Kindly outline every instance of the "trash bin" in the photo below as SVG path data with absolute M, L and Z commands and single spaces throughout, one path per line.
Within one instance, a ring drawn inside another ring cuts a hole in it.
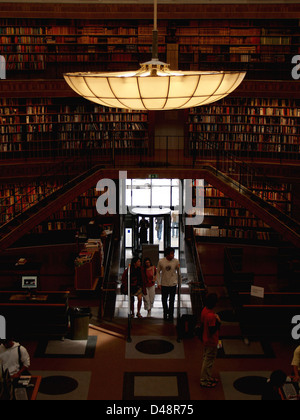
M 77 308 L 71 308 L 70 311 L 70 317 L 71 335 L 71 339 L 74 340 L 86 340 L 88 339 L 89 331 L 89 324 L 91 316 L 91 312 L 90 308 L 81 308 L 75 307 Z

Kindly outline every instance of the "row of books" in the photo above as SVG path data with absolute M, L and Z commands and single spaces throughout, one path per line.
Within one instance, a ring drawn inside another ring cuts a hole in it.
M 7 67 L 6 65 L 8 71 L 42 71 L 46 69 L 44 61 L 40 61 L 38 62 L 22 62 L 24 63 L 17 62 L 7 63 Z
M 57 182 L 47 183 L 38 185 L 30 184 L 31 185 L 25 184 L 20 184 L 12 185 L 8 184 L 1 185 L 0 192 L 0 200 L 5 197 L 16 196 L 16 195 L 23 196 L 28 196 L 32 195 L 36 196 L 48 194 L 50 192 L 52 192 L 61 187 L 61 184 Z
M 143 111 L 129 110 L 106 107 L 90 103 L 82 105 L 75 101 L 73 105 L 69 105 L 63 104 L 64 100 L 48 98 L 32 98 L 28 99 L 0 98 L 0 116 L 5 115 L 5 119 L 8 116 L 14 116 L 15 119 L 22 115 L 30 118 L 29 123 L 32 118 L 40 115 L 46 118 L 53 118 L 53 121 L 62 122 L 68 122 L 71 120 L 75 120 L 72 122 L 81 122 L 85 121 L 100 122 L 117 122 L 121 121 L 126 122 L 147 122 L 148 118 L 147 112 Z
M 236 152 L 235 154 L 238 156 L 244 152 L 248 152 L 271 153 L 287 153 L 296 154 L 300 152 L 299 137 L 295 137 L 293 141 L 290 141 L 290 139 L 285 137 L 286 143 L 280 143 L 273 141 L 273 143 L 265 143 L 268 139 L 263 140 L 259 142 L 254 141 L 252 137 L 243 136 L 243 141 L 240 141 L 240 139 L 234 140 L 227 140 L 224 135 L 216 137 L 209 139 L 212 141 L 217 141 L 221 143 L 220 149 L 225 151 L 229 151 Z M 203 145 L 201 141 L 191 140 L 190 145 L 190 150 L 194 151 L 201 150 L 202 153 L 207 151 L 208 153 L 213 154 L 217 153 L 217 147 L 213 150 L 208 146 Z M 272 155 L 268 156 L 266 154 L 265 158 L 272 158 Z
M 271 184 L 254 182 L 248 188 L 259 197 L 285 212 L 291 212 L 292 191 L 291 193 L 292 188 L 290 184 Z M 230 200 L 219 190 L 211 186 L 205 186 L 205 208 L 208 209 L 217 207 L 218 210 L 226 208 L 226 216 L 242 218 L 244 217 L 248 218 L 252 215 L 245 209 L 241 209 L 234 201 Z M 233 214 L 232 205 L 234 208 L 235 214 Z
M 9 141 L 5 143 L 0 143 L 0 152 L 43 152 L 46 154 L 56 150 L 73 150 L 88 149 L 101 150 L 101 156 L 110 155 L 112 149 L 121 150 L 127 149 L 126 150 L 127 155 L 131 151 L 140 151 L 148 148 L 148 141 L 142 137 L 138 139 L 136 138 L 122 138 L 112 141 L 110 138 L 94 139 L 89 138 L 84 140 L 68 139 L 62 140 L 59 144 L 54 140 L 44 139 L 42 135 L 37 134 L 32 136 L 26 143 L 17 140 L 15 141 Z
M 21 133 L 23 127 L 20 125 L 6 125 L 2 124 L 1 126 L 0 124 L 0 134 L 15 133 Z
M 65 139 L 61 144 L 62 149 L 66 150 L 75 149 L 87 148 L 94 149 L 101 149 L 105 152 L 107 152 L 113 148 L 123 150 L 121 149 L 134 150 L 140 150 L 148 146 L 147 141 L 142 138 L 137 141 L 133 141 L 138 139 L 134 139 L 128 138 L 130 139 L 119 139 L 113 141 L 109 139 L 101 139 L 101 143 L 99 140 L 89 139 L 84 142 L 79 140 L 78 141 L 74 140 L 69 140 Z
M 282 194 L 284 193 L 286 199 L 291 200 L 291 187 L 289 184 L 285 184 L 279 185 L 275 184 L 269 187 L 264 184 L 255 183 L 251 185 L 251 190 L 263 198 L 267 200 L 274 201 L 282 201 Z M 205 196 L 208 197 L 217 197 L 215 198 L 225 197 L 223 193 L 213 187 L 205 187 Z
M 258 27 L 254 28 L 244 28 L 246 27 L 240 28 L 230 27 L 228 22 L 228 25 L 224 26 L 221 24 L 216 27 L 216 23 L 213 27 L 198 26 L 188 27 L 179 27 L 177 30 L 177 35 L 185 35 L 196 36 L 200 35 L 207 36 L 220 36 L 218 37 L 227 36 L 254 37 L 258 36 L 259 37 L 262 33 L 262 28 Z
M 131 123 L 136 122 L 147 122 L 147 114 L 143 113 L 117 113 L 89 114 L 85 113 L 81 114 L 65 114 L 61 113 L 57 115 L 57 123 L 76 123 L 89 122 L 100 123 L 104 126 L 109 126 L 110 123 L 115 122 Z M 145 127 L 140 126 L 139 128 L 145 129 Z
M 249 218 L 253 219 L 253 214 L 248 210 L 244 208 L 236 208 L 216 207 L 206 207 L 205 210 L 205 216 L 211 216 L 221 218 L 219 217 L 223 217 L 230 218 L 228 217 L 235 218 L 241 218 L 241 217 L 245 218 Z
M 102 35 L 137 35 L 138 32 L 136 27 L 118 27 L 110 28 L 106 26 L 92 26 L 76 27 L 71 25 L 67 26 L 55 26 L 51 27 L 43 26 L 40 27 L 23 25 L 25 26 L 0 26 L 0 34 L 7 35 L 26 35 L 30 36 L 35 35 L 45 36 L 50 35 L 50 36 L 63 35 L 97 35 L 101 36 Z
M 26 114 L 32 114 L 49 113 L 53 115 L 60 115 L 61 121 L 66 114 L 74 115 L 74 117 L 79 114 L 87 114 L 95 120 L 102 121 L 116 121 L 123 120 L 127 118 L 134 120 L 139 118 L 144 121 L 147 120 L 147 112 L 143 111 L 112 108 L 94 104 L 82 105 L 75 104 L 73 105 L 69 105 L 58 103 L 50 99 L 46 101 L 42 98 L 36 99 L 36 105 L 33 99 L 26 99 L 26 105 L 21 104 L 20 107 L 22 108 L 26 106 Z M 8 104 L 6 98 L 3 98 L 3 105 L 0 101 L 0 115 L 2 106 L 7 107 Z M 11 102 L 11 106 L 18 106 L 19 104 L 18 100 Z M 6 109 L 11 110 L 11 107 Z M 78 116 L 78 118 L 84 118 L 79 116 Z
M 94 146 L 98 148 L 111 148 L 115 139 L 116 143 L 115 146 L 120 140 L 124 141 L 123 143 L 127 147 L 135 146 L 135 142 L 146 142 L 148 138 L 143 132 L 135 131 L 124 131 L 114 132 L 108 131 L 74 132 L 68 131 L 56 133 L 53 135 L 52 130 L 42 130 L 40 126 L 30 126 L 30 131 L 24 134 L 22 133 L 15 134 L 17 133 L 1 134 L 0 143 L 3 152 L 8 147 L 11 142 L 14 151 L 16 149 L 16 145 L 19 144 L 18 149 L 24 147 L 26 151 L 26 145 L 32 142 L 42 140 L 35 146 L 38 148 L 43 146 L 43 141 L 46 145 L 48 141 L 55 142 L 58 149 L 61 141 L 62 145 L 66 141 L 73 141 L 82 146 L 87 145 L 87 142 L 95 142 Z
M 221 115 L 200 115 L 192 115 L 190 119 L 192 123 L 207 123 L 211 124 L 214 123 L 237 124 L 241 123 L 257 125 L 271 125 L 294 126 L 300 126 L 300 117 L 290 117 L 290 118 L 278 116 L 256 116 L 245 114 Z
M 213 227 L 209 228 L 196 228 L 195 233 L 197 237 L 219 238 L 234 239 L 266 241 L 273 241 L 275 235 L 279 240 L 279 235 L 265 231 L 253 230 L 248 230 L 233 228 L 226 228 Z
M 243 49 L 235 48 L 235 52 L 225 53 L 219 54 L 214 52 L 209 55 L 206 52 L 205 57 L 203 51 L 199 59 L 203 62 L 209 63 L 212 62 L 216 63 L 220 62 L 227 63 L 235 63 L 242 62 L 246 63 L 250 62 L 263 63 L 289 63 L 291 54 L 290 52 L 285 55 L 271 54 L 262 54 L 259 56 L 253 54 L 258 53 L 251 49 L 247 48 Z M 193 51 L 194 56 L 192 57 L 194 58 L 186 57 L 180 53 L 179 56 L 179 60 L 181 64 L 185 62 L 189 64 L 192 62 L 194 64 L 198 63 L 198 59 Z M 186 53 L 191 55 L 191 52 Z
M 75 37 L 65 36 L 47 37 L 43 35 L 41 36 L 33 35 L 35 36 L 0 36 L 1 44 L 5 44 L 10 45 L 10 44 L 17 45 L 23 44 L 27 45 L 38 44 L 50 45 L 65 44 L 105 44 L 109 45 L 118 44 L 122 44 L 126 45 L 131 44 L 151 44 L 152 35 L 141 35 L 134 37 L 129 36 L 125 37 L 115 36 L 116 37 L 107 36 L 103 38 L 102 38 L 93 34 L 89 35 Z M 165 37 L 161 35 L 158 38 L 158 44 L 165 44 Z
M 212 186 L 206 184 L 205 189 L 205 196 L 210 197 L 225 197 L 224 193 Z M 272 185 L 272 191 L 276 192 L 281 193 L 286 191 L 290 193 L 291 189 L 291 185 L 283 183 L 284 184 L 276 184 Z M 263 183 L 256 182 L 252 184 L 252 187 L 253 191 L 263 191 L 267 192 L 266 189 L 266 185 L 267 184 Z
M 236 107 L 236 106 L 251 107 L 285 107 L 283 108 L 289 107 L 293 108 L 298 106 L 300 110 L 300 101 L 295 99 L 277 98 L 261 98 L 259 97 L 255 98 L 247 97 L 242 98 L 228 98 L 223 100 L 222 108 L 226 109 L 231 106 Z M 219 104 L 218 106 L 212 105 L 214 106 L 195 108 L 191 108 L 191 112 L 197 113 L 197 111 L 200 111 L 205 108 L 210 109 L 219 108 Z
M 223 123 L 225 124 L 218 123 L 212 124 L 198 123 L 196 124 L 190 124 L 188 129 L 192 132 L 206 132 L 210 133 L 215 132 L 223 133 L 221 132 L 242 133 L 252 133 L 265 134 L 263 133 L 272 134 L 289 134 L 293 135 L 300 134 L 300 125 L 295 126 L 277 125 L 271 125 L 273 124 L 265 125 L 251 124 L 247 123 L 243 124 L 231 123 L 233 124 Z
M 129 36 L 106 36 L 102 38 L 93 33 L 92 34 L 83 36 L 75 36 L 73 37 L 60 35 L 55 37 L 47 37 L 42 34 L 41 35 L 23 36 L 18 35 L 0 36 L 1 44 L 12 44 L 16 45 L 23 44 L 29 45 L 34 44 L 43 44 L 47 45 L 56 44 L 136 44 L 151 44 L 152 38 L 152 33 L 147 35 Z M 238 45 L 242 44 L 252 46 L 269 45 L 288 46 L 292 45 L 292 37 L 287 37 L 283 36 L 279 37 L 249 37 L 244 35 L 240 35 L 244 38 L 231 37 L 229 36 L 217 36 L 205 34 L 201 35 L 183 35 L 178 39 L 179 44 L 194 45 Z M 158 38 L 158 44 L 165 44 L 166 41 L 164 36 L 160 34 Z
M 110 131 L 139 131 L 143 132 L 148 130 L 148 126 L 143 123 L 139 122 L 107 122 L 103 123 L 91 122 L 87 123 L 76 122 L 72 123 L 60 123 L 58 126 L 58 132 L 71 131 L 95 131 L 99 132 L 103 130 Z M 47 124 L 42 126 L 47 130 Z
M 255 54 L 263 54 L 267 53 L 282 54 L 291 54 L 291 48 L 288 46 L 276 46 L 276 48 L 272 45 L 259 45 L 253 46 L 253 42 L 250 42 L 250 39 L 246 38 L 243 42 L 239 42 L 239 39 L 234 39 L 228 47 L 227 51 L 224 51 L 226 47 L 218 45 L 202 45 L 198 46 L 189 44 L 179 45 L 179 51 L 182 53 L 188 53 L 192 52 L 206 54 L 216 54 L 233 52 L 238 52 L 243 53 L 245 50 Z M 234 43 L 235 47 L 231 46 Z M 244 46 L 240 46 L 241 43 Z
M 212 198 L 209 198 L 205 199 L 205 208 L 208 209 L 226 209 L 226 211 L 237 208 L 237 204 L 227 198 L 216 197 Z M 286 213 L 291 211 L 291 203 L 288 201 L 283 201 L 265 200 L 267 201 L 275 207 L 285 212 Z M 261 194 L 261 198 L 265 199 L 264 198 L 263 194 Z M 245 217 L 249 219 L 249 215 Z
M 32 26 L 34 27 L 29 27 L 26 25 L 22 26 L 0 26 L 0 35 L 44 35 L 45 33 L 45 28 L 43 27 L 38 27 Z
M 21 124 L 21 118 L 18 116 L 16 116 L 12 117 L 8 115 L 4 117 L 1 116 L 1 112 L 0 114 L 0 124 L 11 124 L 9 125 L 16 124 Z
M 47 47 L 42 45 L 1 45 L 0 48 L 0 52 L 1 54 L 10 53 L 20 53 L 25 54 L 32 53 L 30 54 L 39 53 L 47 53 L 48 51 Z
M 214 106 L 201 107 L 191 110 L 191 114 L 196 116 L 192 118 L 197 118 L 197 115 L 204 115 L 202 114 L 211 115 L 243 115 L 266 116 L 272 116 L 295 117 L 300 117 L 300 108 L 297 104 L 294 108 L 292 105 L 279 107 L 281 106 L 247 106 L 239 105 L 235 106 L 223 105 L 212 105 Z

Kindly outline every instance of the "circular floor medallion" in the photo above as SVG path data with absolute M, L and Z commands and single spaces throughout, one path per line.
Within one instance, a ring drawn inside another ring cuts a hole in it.
M 40 392 L 44 394 L 51 395 L 60 395 L 69 393 L 75 390 L 78 386 L 78 382 L 74 379 L 70 377 L 64 376 L 50 376 L 42 379 L 39 391 Z
M 166 354 L 174 350 L 174 345 L 171 343 L 167 341 L 163 340 L 146 340 L 139 343 L 135 346 L 138 351 L 142 353 L 154 355 Z
M 246 376 L 248 377 L 244 377 L 240 378 L 234 382 L 234 388 L 240 392 L 250 395 L 262 395 L 263 388 L 266 383 L 267 379 L 267 378 L 256 376 Z

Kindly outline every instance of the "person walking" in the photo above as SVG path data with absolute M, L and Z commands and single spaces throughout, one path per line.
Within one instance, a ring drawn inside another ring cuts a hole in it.
M 172 238 L 176 238 L 176 240 L 179 236 L 179 213 L 176 209 L 173 213 L 172 211 L 171 219 L 172 225 Z
M 147 293 L 144 283 L 141 270 L 141 259 L 137 257 L 134 257 L 131 262 L 130 277 L 130 288 L 131 310 L 131 317 L 134 317 L 134 299 L 136 296 L 138 300 L 137 311 L 137 318 L 143 318 L 140 312 L 142 304 L 143 299 L 143 295 L 146 295 Z M 128 275 L 129 269 L 127 268 L 124 272 L 122 278 L 122 289 L 124 294 L 128 294 Z
M 144 309 L 148 312 L 147 316 L 151 318 L 151 311 L 153 307 L 155 298 L 155 287 L 157 275 L 157 270 L 155 266 L 154 266 L 149 258 L 145 258 L 144 261 L 143 270 L 142 268 L 142 273 L 144 277 L 144 283 L 146 290 L 146 295 L 143 296 L 144 302 Z
M 201 376 L 200 383 L 202 387 L 209 388 L 214 388 L 217 384 L 218 380 L 212 377 L 212 372 L 215 360 L 217 356 L 219 340 L 219 333 L 221 325 L 221 321 L 218 315 L 214 311 L 218 298 L 216 294 L 212 293 L 207 295 L 206 300 L 206 304 L 201 314 L 201 322 L 203 329 L 203 334 L 202 338 L 204 346 L 203 363 L 202 362 Z
M 174 305 L 176 293 L 178 282 L 178 277 L 180 274 L 180 268 L 179 261 L 174 258 L 175 252 L 174 248 L 170 247 L 165 250 L 165 258 L 161 259 L 158 264 L 157 268 L 158 280 L 157 278 L 159 290 L 161 288 L 162 297 L 162 301 L 164 316 L 164 320 L 168 320 L 172 322 L 174 318 Z
M 149 223 L 147 219 L 145 219 L 145 216 L 142 216 L 142 218 L 139 224 L 139 231 L 140 245 L 147 244 L 148 242 L 148 235 Z
M 155 224 L 156 223 L 155 229 L 157 233 L 157 237 L 158 241 L 161 241 L 162 237 L 162 227 L 163 219 L 161 218 L 156 218 Z

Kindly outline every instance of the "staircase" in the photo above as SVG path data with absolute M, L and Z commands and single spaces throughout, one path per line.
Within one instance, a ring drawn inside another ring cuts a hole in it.
M 41 200 L 31 207 L 0 227 L 0 252 L 9 247 L 25 234 L 59 210 L 65 205 L 73 201 L 79 196 L 95 185 L 105 174 L 105 178 L 113 179 L 116 174 L 116 168 L 106 168 L 102 165 L 96 165 L 80 175 L 68 182 L 62 187 Z M 262 220 L 276 231 L 281 234 L 284 240 L 291 243 L 298 248 L 300 247 L 300 224 L 284 213 L 252 192 L 239 181 L 210 165 L 197 165 L 193 170 L 194 176 L 196 168 L 198 178 L 202 178 L 247 209 L 260 219 Z M 168 176 L 178 177 L 178 169 L 174 168 L 168 168 Z M 135 167 L 135 176 L 138 176 L 140 169 L 142 178 L 144 176 L 142 168 Z M 188 176 L 189 169 L 184 172 Z
M 75 200 L 80 195 L 87 191 L 90 188 L 96 185 L 103 173 L 104 166 L 101 165 L 95 166 L 68 182 L 62 187 L 39 201 L 28 209 L 15 217 L 11 220 L 0 227 L 0 252 L 8 248 L 20 238 L 54 213 L 59 210 L 65 205 Z
M 209 166 L 202 166 L 201 169 L 205 174 L 205 179 L 212 185 L 220 190 L 225 194 L 253 213 L 257 217 L 262 220 L 276 231 L 281 234 L 284 240 L 291 243 L 298 248 L 300 247 L 300 224 L 296 221 L 266 201 L 262 199 L 240 183 L 232 178 L 213 167 L 208 165 Z

